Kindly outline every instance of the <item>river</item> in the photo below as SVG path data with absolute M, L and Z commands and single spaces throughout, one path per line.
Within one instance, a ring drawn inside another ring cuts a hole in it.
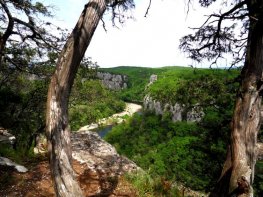
M 137 113 L 141 111 L 142 110 L 142 106 L 134 103 L 126 103 L 126 106 L 124 111 L 119 113 L 114 114 L 111 116 L 107 118 L 104 118 L 98 121 L 98 123 L 93 123 L 80 128 L 79 131 L 85 131 L 87 130 L 94 131 L 98 132 L 99 136 L 103 138 L 112 128 L 114 124 L 118 124 L 123 122 L 125 119 L 124 117 L 128 115 L 128 116 L 132 116 L 135 113 Z

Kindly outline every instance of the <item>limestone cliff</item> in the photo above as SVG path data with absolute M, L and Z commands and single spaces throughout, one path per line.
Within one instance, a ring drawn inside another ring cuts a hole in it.
M 171 118 L 173 122 L 185 120 L 189 122 L 197 122 L 201 121 L 204 114 L 202 108 L 197 105 L 188 108 L 184 105 L 177 103 L 173 104 L 169 103 L 162 103 L 159 101 L 152 98 L 150 94 L 149 94 L 144 97 L 143 104 L 144 110 L 152 111 L 153 112 L 157 115 L 164 115 L 165 112 L 171 113 Z M 153 75 L 150 77 L 150 81 L 147 87 L 154 83 L 157 79 L 157 75 Z
M 97 76 L 102 82 L 106 87 L 112 90 L 117 90 L 126 89 L 127 87 L 127 82 L 128 80 L 127 76 L 123 75 L 114 74 L 101 72 L 99 72 L 98 71 Z

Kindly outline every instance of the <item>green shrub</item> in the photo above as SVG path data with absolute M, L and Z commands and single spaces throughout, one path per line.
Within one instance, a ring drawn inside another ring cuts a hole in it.
M 136 189 L 138 193 L 138 196 L 143 197 L 153 197 L 158 196 L 163 197 L 168 196 L 179 197 L 181 196 L 179 190 L 175 187 L 172 186 L 172 183 L 159 176 L 152 176 L 148 173 L 139 173 L 135 174 L 126 174 L 125 177 Z

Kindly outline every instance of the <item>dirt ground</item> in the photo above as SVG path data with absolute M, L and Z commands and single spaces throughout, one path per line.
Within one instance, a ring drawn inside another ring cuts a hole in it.
M 4 167 L 0 167 L 0 197 L 51 197 L 55 196 L 48 163 L 47 158 L 41 161 L 28 163 L 27 168 L 30 170 L 26 173 L 19 173 L 10 168 Z M 80 183 L 82 190 L 86 196 L 108 196 L 112 197 L 117 196 L 123 196 L 132 197 L 137 196 L 135 189 L 122 177 L 113 177 L 109 175 L 96 172 L 92 171 L 87 168 L 85 164 L 81 164 L 77 161 L 73 160 L 73 167 L 77 175 L 78 180 Z

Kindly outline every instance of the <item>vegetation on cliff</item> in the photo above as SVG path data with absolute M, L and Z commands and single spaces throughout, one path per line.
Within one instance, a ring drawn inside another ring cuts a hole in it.
M 121 67 L 109 68 L 104 68 L 98 69 L 103 72 L 108 72 L 113 74 L 117 74 L 126 75 L 128 78 L 128 88 L 123 90 L 122 91 L 117 94 L 119 94 L 121 99 L 125 101 L 142 103 L 143 99 L 145 95 L 145 88 L 149 82 L 149 79 L 152 74 L 154 74 L 158 75 L 166 71 L 182 68 L 180 67 L 169 67 L 153 68 L 139 67 L 135 67 L 119 66 Z
M 162 102 L 162 104 L 169 103 L 173 104 L 178 103 L 185 105 L 186 107 L 198 104 L 203 110 L 205 114 L 201 122 L 196 123 L 179 122 L 173 123 L 171 120 L 171 115 L 168 111 L 162 116 L 156 116 L 154 113 L 146 112 L 142 115 L 137 115 L 131 118 L 127 122 L 117 126 L 107 135 L 105 139 L 116 147 L 118 151 L 131 159 L 148 172 L 153 177 L 160 177 L 165 180 L 181 182 L 186 186 L 196 190 L 211 191 L 217 180 L 214 178 L 219 176 L 226 156 L 226 147 L 229 141 L 230 129 L 230 124 L 233 112 L 234 100 L 238 86 L 238 70 L 225 70 L 219 69 L 215 70 L 207 69 L 174 68 L 168 69 L 156 69 L 148 70 L 148 76 L 158 73 L 158 80 L 152 84 L 144 91 L 144 95 L 149 94 L 155 99 Z M 257 194 L 262 194 L 262 177 L 258 172 L 255 183 Z M 262 168 L 258 167 L 259 171 Z

